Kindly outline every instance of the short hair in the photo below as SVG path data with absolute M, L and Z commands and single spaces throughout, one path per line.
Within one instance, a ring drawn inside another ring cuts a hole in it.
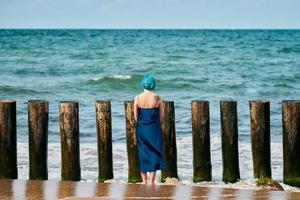
M 145 89 L 150 90 L 154 90 L 156 85 L 156 82 L 154 77 L 150 73 L 146 73 L 143 78 L 141 82 L 141 86 Z

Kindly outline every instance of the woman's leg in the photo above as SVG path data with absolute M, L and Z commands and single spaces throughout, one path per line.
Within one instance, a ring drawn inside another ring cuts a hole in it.
M 141 172 L 141 176 L 143 181 L 142 184 L 146 184 L 147 182 L 147 173 Z
M 150 172 L 150 184 L 151 184 L 155 185 L 154 184 L 156 173 L 156 171 L 152 171 L 154 172 Z

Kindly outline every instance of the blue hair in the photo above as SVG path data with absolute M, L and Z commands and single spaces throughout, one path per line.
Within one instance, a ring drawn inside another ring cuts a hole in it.
M 154 75 L 149 74 L 151 73 L 146 73 L 148 74 L 145 74 L 141 82 L 141 86 L 145 89 L 150 90 L 154 90 L 156 85 L 156 82 L 153 76 Z

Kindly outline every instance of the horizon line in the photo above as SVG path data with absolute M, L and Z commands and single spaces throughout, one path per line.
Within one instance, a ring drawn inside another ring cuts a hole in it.
M 122 27 L 118 28 L 116 27 L 112 28 L 98 27 L 0 27 L 0 30 L 300 30 L 300 26 L 299 28 L 282 28 L 278 27 L 274 28 L 251 28 L 253 27 L 247 28 L 220 28 L 188 28 L 172 27 L 174 28 L 168 27 L 164 28 L 160 27 L 150 28 L 142 28 L 134 27 L 136 28 L 130 27 Z

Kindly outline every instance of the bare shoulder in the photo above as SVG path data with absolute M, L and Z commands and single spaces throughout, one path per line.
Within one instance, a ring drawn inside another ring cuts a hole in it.
M 135 95 L 134 98 L 134 102 L 137 103 L 138 101 L 138 95 Z
M 142 93 L 135 95 L 134 99 L 137 99 L 138 100 Z
M 162 99 L 160 95 L 158 93 L 154 93 L 154 96 L 155 100 L 160 101 Z

